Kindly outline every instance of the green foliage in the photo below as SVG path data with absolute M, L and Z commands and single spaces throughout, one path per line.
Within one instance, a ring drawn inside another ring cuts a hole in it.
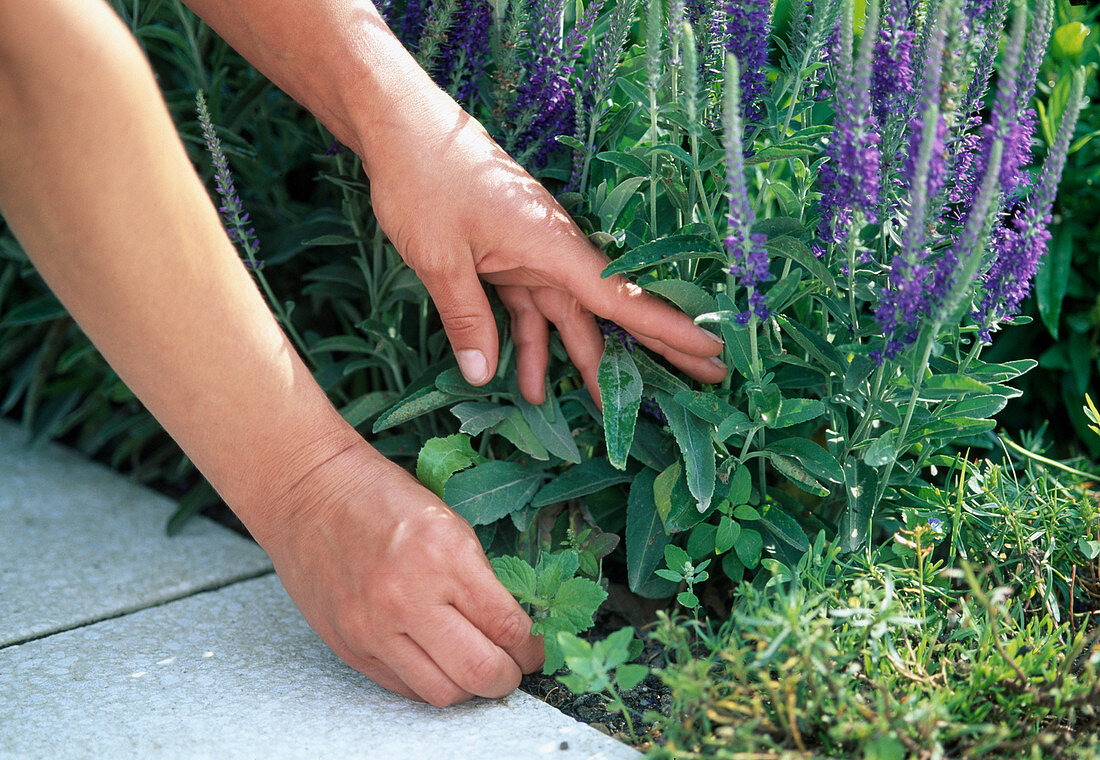
M 607 692 L 611 699 L 611 706 L 622 714 L 627 724 L 630 735 L 637 738 L 629 708 L 624 704 L 620 692 L 632 689 L 648 676 L 649 670 L 645 665 L 627 663 L 640 653 L 642 642 L 635 638 L 633 628 L 623 628 L 593 644 L 565 631 L 557 633 L 557 645 L 562 653 L 569 672 L 558 677 L 559 681 L 575 693 L 592 693 Z
M 544 636 L 546 655 L 544 673 L 555 674 L 564 664 L 567 652 L 560 645 L 559 633 L 575 634 L 591 628 L 595 612 L 606 598 L 606 591 L 593 581 L 576 575 L 581 566 L 577 551 L 567 550 L 542 554 L 535 568 L 518 557 L 505 556 L 492 559 L 492 567 L 504 586 L 523 604 L 527 606 L 534 621 L 532 634 Z

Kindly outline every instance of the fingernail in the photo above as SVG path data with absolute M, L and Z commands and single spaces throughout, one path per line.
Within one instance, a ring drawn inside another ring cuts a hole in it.
M 720 345 L 724 345 L 724 341 L 716 334 L 708 330 L 703 328 L 699 328 L 702 332 L 713 340 Z
M 708 361 L 717 368 L 722 370 L 723 372 L 727 372 L 728 370 L 727 366 L 720 360 L 716 357 L 709 357 Z
M 467 381 L 474 385 L 481 385 L 489 380 L 489 369 L 487 359 L 481 351 L 470 349 L 456 351 L 456 356 L 460 370 Z

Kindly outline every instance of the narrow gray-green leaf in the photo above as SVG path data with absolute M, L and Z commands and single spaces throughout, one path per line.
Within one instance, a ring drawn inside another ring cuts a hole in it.
M 532 502 L 532 506 L 540 507 L 588 495 L 620 483 L 630 482 L 632 477 L 613 468 L 605 459 L 589 459 L 569 469 L 545 485 L 537 494 Z
M 625 469 L 634 435 L 634 430 L 640 405 L 643 386 L 642 379 L 631 352 L 615 341 L 608 341 L 598 368 L 597 377 L 603 402 L 604 430 L 609 462 L 618 470 Z
M 634 480 L 631 486 L 627 507 L 626 542 L 628 583 L 632 591 L 637 592 L 650 578 L 663 557 L 663 551 L 670 539 L 664 528 L 663 522 L 657 511 L 654 499 L 654 483 L 657 473 L 646 468 Z
M 688 489 L 695 498 L 699 512 L 704 512 L 709 508 L 715 487 L 716 469 L 713 437 L 715 426 L 700 419 L 666 393 L 659 392 L 654 395 L 666 418 L 684 458 Z

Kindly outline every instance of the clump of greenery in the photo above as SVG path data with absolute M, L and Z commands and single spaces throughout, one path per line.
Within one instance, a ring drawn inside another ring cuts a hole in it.
M 1047 606 L 1052 577 L 1066 583 L 1095 571 L 1077 539 L 1100 528 L 1093 493 L 1084 491 L 1078 479 L 1059 484 L 1046 469 L 1027 464 L 1018 472 L 990 465 L 981 472 L 960 472 L 955 518 L 920 518 L 896 534 L 893 544 L 867 555 L 843 557 L 819 538 L 791 574 L 764 590 L 746 583 L 738 590 L 735 614 L 726 622 L 710 626 L 663 616 L 654 636 L 664 644 L 671 662 L 660 675 L 672 692 L 674 705 L 670 717 L 653 715 L 665 733 L 653 757 L 778 758 L 864 757 L 878 760 L 933 757 L 1046 758 L 1100 758 L 1100 625 L 1096 585 L 1074 584 L 1057 606 Z M 976 516 L 1008 522 L 1027 501 L 1031 509 L 993 538 L 964 526 Z M 1060 545 L 1064 553 L 1028 559 L 1029 553 Z

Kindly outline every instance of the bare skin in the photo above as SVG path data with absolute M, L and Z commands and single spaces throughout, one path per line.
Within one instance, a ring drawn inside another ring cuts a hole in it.
M 531 621 L 495 578 L 470 526 L 400 468 L 381 456 L 338 415 L 280 330 L 231 244 L 174 131 L 147 64 L 126 29 L 100 0 L 0 1 L 0 211 L 43 276 L 121 377 L 172 435 L 271 556 L 282 581 L 308 622 L 345 662 L 391 690 L 441 707 L 476 696 L 503 697 L 542 662 L 542 641 L 530 635 Z M 364 159 L 379 222 L 431 293 L 466 378 L 481 385 L 497 372 L 498 338 L 480 278 L 492 282 L 512 315 L 521 390 L 532 403 L 542 401 L 550 322 L 558 328 L 571 357 L 595 396 L 595 371 L 604 345 L 592 314 L 612 318 L 693 377 L 712 383 L 724 377 L 719 343 L 682 314 L 619 278 L 599 279 L 605 261 L 545 190 L 510 159 L 407 55 L 367 2 L 320 0 L 316 2 L 190 0 L 197 13 Z

